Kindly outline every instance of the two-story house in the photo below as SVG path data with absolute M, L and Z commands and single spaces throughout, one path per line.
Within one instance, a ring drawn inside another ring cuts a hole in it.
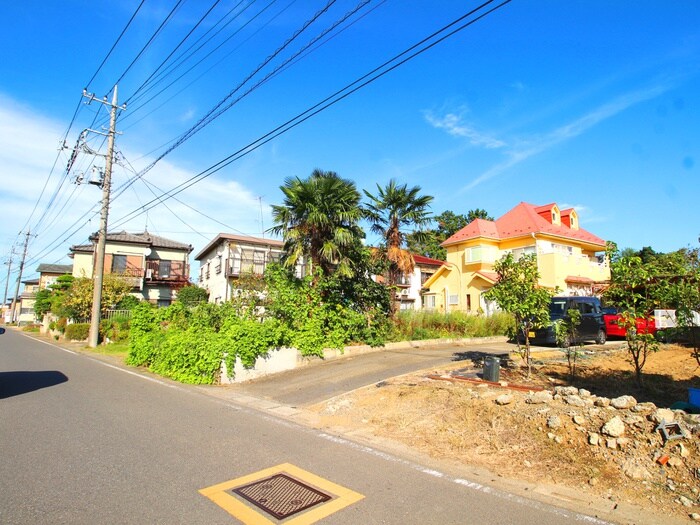
M 14 318 L 19 326 L 30 324 L 37 322 L 36 315 L 34 309 L 36 294 L 39 290 L 39 279 L 30 279 L 22 281 L 24 288 L 16 304 L 16 310 Z
M 510 251 L 516 258 L 526 254 L 536 254 L 538 269 L 540 275 L 539 284 L 563 295 L 589 295 L 597 293 L 602 285 L 610 280 L 610 268 L 604 253 L 606 241 L 579 227 L 578 213 L 572 208 L 562 210 L 554 203 L 538 206 L 522 202 L 495 221 L 476 219 L 442 243 L 447 252 L 447 262 L 424 284 L 429 290 L 424 296 L 424 307 L 448 312 L 455 310 L 490 313 L 496 307 L 484 299 L 483 294 L 495 284 L 497 276 L 493 269 L 494 263 Z
M 138 233 L 128 233 L 124 231 L 117 233 L 107 233 L 104 266 L 104 274 L 117 274 L 132 282 L 134 295 L 139 298 L 161 306 L 168 306 L 176 296 L 178 290 L 189 283 L 189 255 L 193 249 L 191 245 L 182 243 L 154 235 L 148 232 Z M 91 277 L 93 273 L 97 235 L 89 237 L 93 244 L 71 246 L 69 255 L 73 260 L 72 272 L 74 277 Z
M 36 270 L 39 275 L 39 289 L 42 290 L 49 288 L 51 285 L 55 284 L 58 278 L 63 275 L 68 275 L 72 274 L 73 265 L 69 264 L 54 264 L 40 263 Z
M 444 261 L 431 258 L 416 254 L 412 254 L 415 264 L 413 274 L 403 274 L 397 284 L 398 288 L 395 299 L 399 304 L 399 309 L 403 310 L 410 309 L 421 309 L 423 306 L 423 287 L 428 280 L 442 265 Z
M 234 234 L 220 233 L 201 250 L 194 258 L 200 262 L 199 286 L 209 291 L 209 301 L 213 303 L 227 302 L 231 299 L 237 288 L 237 282 L 241 275 L 249 274 L 262 275 L 268 264 L 275 262 L 279 262 L 283 254 L 284 241 Z M 303 274 L 303 266 L 299 265 L 296 270 L 299 277 Z

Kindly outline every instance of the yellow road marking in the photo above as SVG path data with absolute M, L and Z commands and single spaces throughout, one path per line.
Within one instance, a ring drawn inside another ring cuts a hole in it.
M 315 487 L 332 496 L 332 500 L 316 505 L 309 510 L 292 519 L 285 520 L 285 525 L 310 525 L 364 498 L 364 495 L 358 493 L 315 475 L 291 464 L 285 463 L 199 490 L 200 494 L 208 498 L 246 525 L 275 525 L 278 521 L 272 521 L 262 514 L 255 508 L 231 495 L 227 491 L 252 483 L 277 474 L 286 474 Z

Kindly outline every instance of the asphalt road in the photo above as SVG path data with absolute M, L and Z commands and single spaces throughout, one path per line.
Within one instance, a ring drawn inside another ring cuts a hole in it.
M 318 477 L 304 479 L 333 496 L 332 503 L 322 503 L 300 517 L 299 523 L 314 523 L 324 509 L 335 509 L 321 522 L 336 524 L 492 524 L 547 525 L 576 523 L 582 516 L 486 487 L 483 482 L 436 470 L 236 403 L 206 395 L 198 388 L 179 385 L 114 366 L 87 355 L 73 353 L 9 330 L 0 340 L 0 524 L 182 524 L 291 523 L 271 518 L 235 518 L 215 502 L 199 493 L 200 489 L 247 476 L 246 484 L 263 470 L 288 463 L 287 471 L 301 477 L 297 467 Z M 237 512 L 255 507 L 219 488 L 216 493 L 221 504 L 234 501 Z M 351 495 L 328 483 L 336 484 L 364 496 L 343 509 L 336 509 Z
M 224 388 L 276 401 L 282 404 L 297 407 L 309 406 L 353 390 L 376 383 L 391 377 L 462 361 L 466 364 L 485 355 L 506 355 L 515 346 L 508 343 L 487 343 L 466 346 L 438 346 L 422 348 L 408 348 L 397 350 L 384 350 L 360 354 L 327 361 L 244 383 L 231 385 Z

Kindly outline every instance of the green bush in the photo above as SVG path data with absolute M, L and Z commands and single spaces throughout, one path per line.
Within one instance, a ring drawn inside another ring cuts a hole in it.
M 67 324 L 67 318 L 63 317 L 60 317 L 56 322 L 55 327 L 59 332 L 64 333 L 65 333 L 66 328 Z
M 87 340 L 89 335 L 90 323 L 74 323 L 65 326 L 65 333 L 66 339 L 71 340 L 78 341 Z
M 115 342 L 128 340 L 130 327 L 130 317 L 117 316 L 110 319 L 103 319 L 100 323 L 100 335 L 102 340 L 108 337 L 110 341 Z

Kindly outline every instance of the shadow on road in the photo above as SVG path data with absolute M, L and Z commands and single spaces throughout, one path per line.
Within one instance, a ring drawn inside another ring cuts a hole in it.
M 473 351 L 467 351 L 463 352 L 457 352 L 453 354 L 452 361 L 458 362 L 459 361 L 470 361 L 473 366 L 478 367 L 482 367 L 484 362 L 485 357 L 490 356 L 499 357 L 503 361 L 508 360 L 509 353 L 507 352 L 497 353 Z
M 68 377 L 62 373 L 54 370 L 55 371 L 18 371 L 0 372 L 0 399 L 7 398 L 31 392 L 37 390 L 57 385 L 68 381 Z

